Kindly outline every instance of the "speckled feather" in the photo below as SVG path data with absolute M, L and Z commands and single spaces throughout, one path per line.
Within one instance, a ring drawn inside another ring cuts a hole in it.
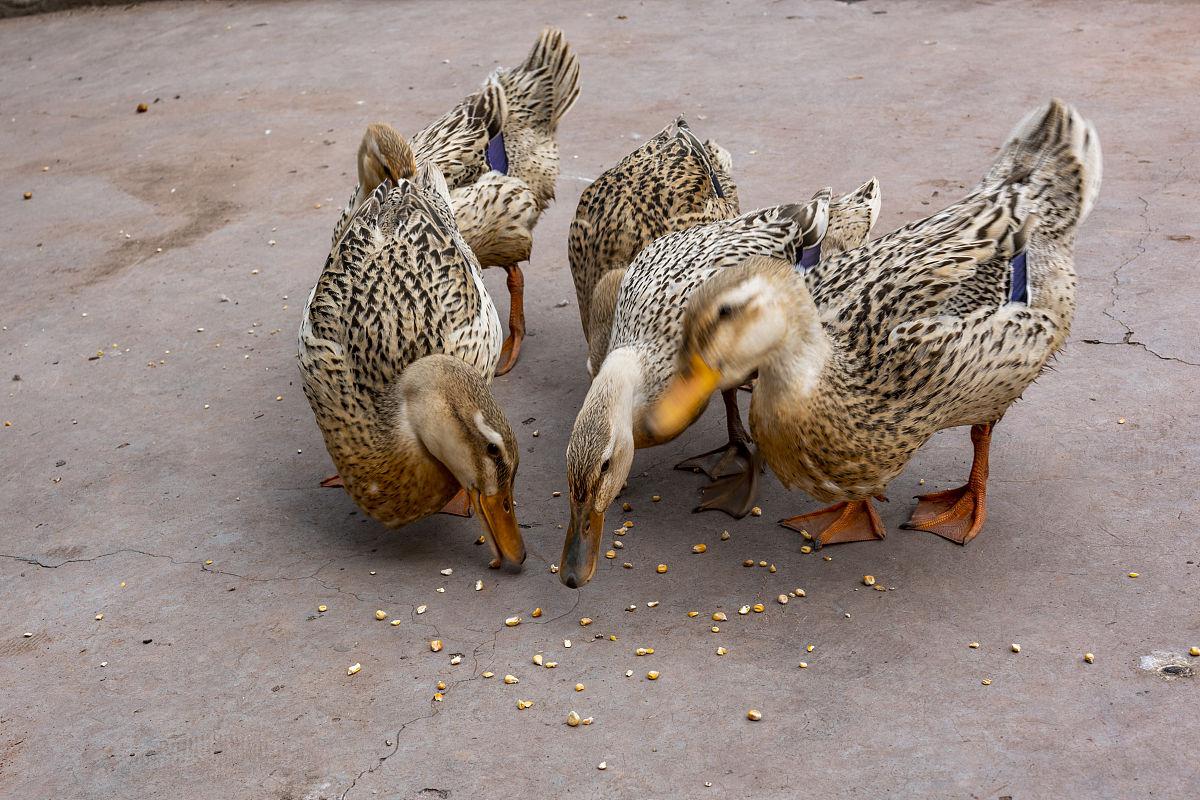
M 1077 226 L 1085 218 L 1099 189 L 1101 170 L 1099 142 L 1092 126 L 1071 108 L 1056 101 L 1030 115 L 1019 126 L 982 182 L 959 203 L 824 263 L 826 295 L 812 309 L 833 348 L 813 390 L 800 392 L 796 381 L 805 369 L 799 360 L 762 371 L 752 402 L 751 424 L 764 456 L 786 485 L 802 489 L 821 500 L 860 499 L 882 492 L 915 452 L 937 429 L 997 421 L 1042 371 L 1049 358 L 1065 343 L 1075 309 L 1074 239 Z M 1023 243 L 1028 257 L 1029 303 L 1009 302 L 1011 261 Z M 791 280 L 781 265 L 775 277 Z M 704 334 L 689 327 L 689 337 Z

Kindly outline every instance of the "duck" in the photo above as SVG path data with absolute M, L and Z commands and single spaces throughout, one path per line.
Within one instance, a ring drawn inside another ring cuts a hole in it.
M 733 385 L 749 370 L 759 371 L 748 418 L 762 456 L 786 486 L 802 490 L 830 507 L 780 521 L 809 539 L 808 547 L 884 538 L 885 531 L 872 504 L 930 436 L 942 429 L 969 426 L 974 455 L 967 481 L 962 487 L 921 495 L 905 528 L 929 532 L 962 545 L 977 537 L 986 520 L 990 445 L 993 428 L 1066 343 L 1076 306 L 1075 240 L 1099 193 L 1102 174 L 1101 142 L 1093 125 L 1074 108 L 1055 99 L 1024 116 L 981 181 L 960 200 L 937 213 L 820 263 L 826 279 L 818 292 L 783 259 L 750 255 L 731 268 L 719 271 L 689 299 L 675 373 L 648 418 L 648 428 L 660 439 L 683 427 L 713 389 Z
M 670 379 L 681 338 L 684 308 L 689 295 L 714 274 L 755 254 L 775 256 L 796 264 L 820 262 L 820 248 L 830 229 L 851 240 L 855 231 L 871 227 L 860 218 L 878 212 L 878 203 L 861 200 L 879 194 L 874 180 L 837 202 L 836 224 L 830 224 L 831 192 L 822 189 L 809 203 L 771 207 L 669 233 L 644 246 L 625 270 L 616 298 L 608 345 L 575 421 L 566 450 L 570 516 L 559 568 L 560 581 L 576 589 L 593 578 L 604 529 L 605 514 L 628 478 L 635 450 L 662 444 L 676 437 L 682 428 L 660 436 L 646 425 L 647 414 Z M 745 514 L 757 488 L 758 465 L 752 460 L 737 476 L 727 476 L 719 489 L 739 502 Z M 703 411 L 697 407 L 688 425 Z M 849 222 L 842 215 L 860 216 Z
M 411 148 L 382 149 L 389 176 L 339 221 L 328 258 L 306 304 L 298 337 L 298 361 L 305 393 L 343 486 L 363 512 L 389 528 L 399 528 L 444 509 L 478 513 L 493 554 L 492 566 L 518 570 L 525 559 L 525 548 L 515 515 L 513 487 L 520 457 L 514 433 L 489 387 L 501 354 L 503 331 L 496 308 L 483 283 L 481 265 L 457 227 L 448 185 L 433 161 L 417 165 Z
M 578 100 L 579 92 L 579 61 L 561 29 L 545 28 L 520 66 L 493 71 L 480 89 L 463 99 L 458 105 L 407 140 L 389 124 L 381 122 L 370 125 L 358 152 L 359 182 L 338 226 L 386 179 L 396 180 L 391 168 L 397 153 L 409 149 L 419 165 L 429 161 L 438 167 L 448 185 L 458 228 L 482 266 L 504 268 L 510 300 L 508 330 L 496 375 L 507 374 L 517 362 L 526 330 L 524 310 L 524 277 L 520 264 L 530 259 L 534 227 L 554 198 L 559 169 L 558 124 Z

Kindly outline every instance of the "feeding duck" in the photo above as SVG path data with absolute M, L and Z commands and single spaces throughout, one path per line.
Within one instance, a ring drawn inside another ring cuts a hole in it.
M 397 179 L 389 166 L 397 149 L 411 150 L 418 164 L 436 163 L 448 184 L 457 226 L 482 266 L 504 268 L 510 295 L 509 328 L 496 374 L 505 374 L 516 364 L 525 332 L 523 305 L 524 279 L 519 263 L 529 260 L 534 226 L 555 195 L 555 184 L 560 170 L 556 127 L 578 98 L 579 63 L 560 29 L 546 28 L 520 67 L 493 72 L 481 89 L 407 141 L 390 126 L 379 122 L 371 126 L 358 155 L 359 184 L 345 218 L 385 179 Z
M 830 198 L 827 189 L 806 205 L 793 204 L 769 208 L 667 234 L 646 246 L 632 261 L 620 284 L 608 347 L 577 417 L 567 449 L 567 469 L 571 514 L 562 557 L 559 579 L 572 588 L 585 584 L 593 575 L 603 533 L 605 513 L 622 488 L 629 473 L 635 449 L 669 442 L 682 428 L 662 436 L 648 429 L 645 416 L 669 381 L 680 341 L 685 304 L 690 294 L 710 276 L 755 254 L 779 257 L 794 263 L 813 261 L 829 226 L 843 233 L 863 226 L 841 221 L 842 211 L 855 215 L 874 213 L 879 205 L 847 199 L 878 194 L 873 180 L 858 191 L 838 201 L 837 225 L 828 226 Z M 748 511 L 757 485 L 758 465 L 750 462 L 738 477 L 726 478 L 725 492 Z M 703 409 L 696 408 L 689 424 Z
M 1072 108 L 1056 100 L 1032 112 L 1018 126 L 981 182 L 962 200 L 933 215 L 820 264 L 833 294 L 821 298 L 787 260 L 749 257 L 732 269 L 722 270 L 690 298 L 677 373 L 649 420 L 656 436 L 668 436 L 685 426 L 714 387 L 735 386 L 749 370 L 760 372 L 750 411 L 751 429 L 763 456 L 785 485 L 801 489 L 832 507 L 782 521 L 821 544 L 883 538 L 883 527 L 871 504 L 933 432 L 946 428 L 970 425 L 974 456 L 968 482 L 960 488 L 923 495 L 906 527 L 930 532 L 965 545 L 984 525 L 991 430 L 1066 341 L 1075 309 L 1074 246 L 1077 230 L 1094 204 L 1102 174 L 1100 142 L 1093 126 Z
M 436 165 L 428 161 L 418 169 L 411 150 L 387 151 L 389 174 L 338 226 L 326 265 L 309 298 L 299 333 L 298 357 L 305 391 L 346 490 L 367 514 L 389 527 L 399 527 L 436 512 L 459 498 L 479 513 L 497 564 L 518 568 L 526 556 L 513 507 L 513 484 L 518 464 L 517 442 L 488 386 L 500 357 L 503 332 L 496 309 L 483 284 L 480 265 L 456 227 L 449 190 Z

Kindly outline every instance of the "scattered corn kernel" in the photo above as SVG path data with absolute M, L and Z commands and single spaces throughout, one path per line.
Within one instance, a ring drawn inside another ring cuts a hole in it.
M 725 612 L 717 611 L 712 614 L 712 620 L 719 622 L 727 621 L 728 618 Z
M 652 503 L 653 502 L 658 502 L 662 500 L 661 495 L 656 494 L 651 496 Z
M 533 706 L 533 701 L 529 700 L 517 700 L 517 708 L 520 710 L 524 710 L 529 708 Z
M 810 653 L 814 651 L 815 647 L 814 645 L 810 644 L 806 646 L 806 652 Z
M 693 545 L 691 549 L 693 553 L 700 554 L 706 552 L 707 548 L 707 544 L 699 543 L 694 545 Z
M 753 605 L 752 610 L 756 613 L 761 613 L 765 611 L 765 606 L 761 603 L 757 603 Z
M 519 683 L 519 679 L 515 676 L 510 674 L 506 674 L 503 678 L 503 682 L 507 685 L 515 685 Z
M 760 567 L 764 567 L 764 568 L 768 566 L 768 562 L 764 560 L 760 560 L 758 563 L 759 568 Z
M 580 625 L 584 627 L 591 625 L 593 621 L 591 617 L 582 617 L 579 622 Z
M 581 722 L 581 718 L 579 714 L 573 710 L 568 713 L 566 720 L 566 724 L 571 727 L 578 727 Z
M 559 568 L 557 564 L 551 564 L 549 567 L 549 571 L 553 574 L 558 572 Z
M 863 576 L 862 583 L 867 586 L 873 586 L 876 584 L 876 580 L 874 576 L 868 574 Z
M 104 615 L 101 611 L 101 613 L 97 613 L 95 616 L 95 620 L 99 621 L 104 619 Z
M 720 538 L 722 541 L 726 541 L 730 539 L 731 535 L 728 530 L 723 530 L 721 534 L 720 533 Z
M 552 669 L 558 667 L 558 662 L 554 661 L 547 661 L 544 666 L 548 669 Z
M 808 666 L 807 662 L 801 661 L 798 666 L 802 669 L 806 669 Z
M 437 690 L 442 691 L 446 690 L 448 685 L 443 681 L 439 681 L 436 685 Z
M 607 762 L 605 761 L 601 761 L 597 766 L 598 769 L 602 771 L 607 769 Z
M 442 702 L 444 699 L 444 695 L 440 692 L 435 692 L 432 698 L 433 701 L 438 702 Z
M 751 515 L 757 517 L 762 515 L 762 509 L 758 506 L 754 506 L 751 510 Z
M 777 572 L 777 568 L 774 564 L 770 564 L 768 568 L 769 573 L 773 574 Z
M 630 562 L 624 562 L 622 566 L 626 569 L 632 569 L 634 565 Z
M 1200 647 L 1192 646 L 1188 650 L 1189 656 L 1196 657 L 1200 657 Z
M 629 529 L 633 527 L 635 522 L 628 520 L 623 523 L 623 527 L 627 529 Z
M 543 613 L 541 607 L 536 607 L 531 613 L 531 617 L 536 618 L 540 618 Z
M 474 587 L 476 591 L 481 591 L 484 587 L 483 580 L 476 580 Z
M 519 616 L 513 616 L 515 617 L 510 617 L 505 620 L 505 625 L 508 627 L 514 627 L 520 624 L 522 620 Z
M 427 611 L 427 605 L 420 605 L 416 608 L 416 612 L 418 615 L 423 614 Z
M 979 642 L 972 642 L 968 644 L 968 647 L 972 649 L 977 649 L 981 646 Z
M 634 655 L 641 656 L 649 655 L 654 653 L 654 648 L 637 648 Z
M 540 667 L 544 665 L 544 659 L 542 653 L 537 653 L 532 658 L 532 663 Z
M 632 505 L 628 502 L 624 502 L 622 506 L 623 511 L 628 512 L 632 511 Z
M 723 647 L 724 646 L 719 646 L 716 650 L 716 654 L 719 656 L 725 656 L 728 652 L 727 648 Z
M 1131 578 L 1135 578 L 1139 577 L 1139 573 L 1135 572 L 1129 572 L 1127 576 Z
M 806 591 L 800 588 L 794 589 L 794 592 L 796 597 L 802 598 L 806 597 Z
M 749 613 L 750 609 L 750 605 L 744 605 L 739 608 L 738 613 L 741 615 L 745 615 Z
M 686 615 L 690 618 L 694 618 L 698 616 L 700 612 L 696 611 L 688 611 Z
M 661 574 L 668 572 L 668 566 L 665 564 L 658 564 L 656 567 L 656 573 Z
M 610 634 L 607 638 L 611 641 L 617 641 L 617 636 L 614 634 Z
M 986 679 L 986 678 L 981 681 L 981 685 L 988 686 L 992 684 L 992 680 L 990 679 Z
M 808 545 L 802 545 L 799 551 L 803 554 L 809 554 L 813 552 L 813 548 Z
M 594 721 L 592 717 L 589 716 L 582 719 L 582 724 L 585 726 L 591 725 Z
M 347 668 L 347 675 L 350 676 L 354 675 L 361 671 L 362 668 L 361 664 L 356 662 Z
M 605 558 L 610 559 L 615 559 L 616 555 L 615 550 L 610 549 L 605 552 Z
M 320 613 L 324 613 L 328 610 L 328 606 L 323 604 L 317 606 L 317 611 Z
M 387 618 L 388 614 L 382 610 L 376 610 L 374 615 L 376 619 L 381 621 Z
M 659 601 L 648 601 L 645 605 L 649 608 L 653 608 L 657 607 L 660 603 Z
M 577 683 L 574 687 L 575 692 L 580 692 L 584 691 L 585 687 L 584 683 Z
M 1094 663 L 1095 657 L 1093 653 L 1088 652 L 1083 655 L 1084 661 L 1089 664 Z
M 786 605 L 789 601 L 789 597 L 785 594 L 780 594 L 777 598 L 777 603 Z
M 631 670 L 627 670 L 625 674 L 626 677 L 632 677 L 633 675 L 633 671 Z
M 1010 645 L 1010 647 L 1013 653 L 1020 653 L 1021 647 L 1019 643 L 1014 643 Z
M 486 679 L 494 677 L 495 672 L 489 671 L 485 671 L 482 673 L 482 677 Z
M 563 642 L 563 646 L 568 649 L 572 647 L 572 643 L 570 639 L 564 639 Z
M 440 652 L 443 648 L 443 644 L 442 640 L 435 639 L 430 641 L 429 645 L 432 652 Z
M 721 629 L 717 626 L 712 626 L 710 629 L 712 633 L 719 633 Z
M 624 543 L 619 540 L 614 540 L 612 543 L 612 547 L 615 549 L 624 549 Z
M 657 680 L 660 676 L 660 672 L 652 670 L 647 673 L 647 679 L 652 681 Z
M 755 709 L 749 709 L 746 714 L 747 718 L 751 721 L 760 721 L 763 715 L 759 710 Z
M 751 559 L 747 559 L 743 561 L 743 566 L 746 567 L 753 567 L 755 562 Z
M 394 627 L 399 625 L 401 624 L 401 620 L 399 619 L 393 619 L 389 624 Z
M 453 568 L 446 568 L 441 570 L 440 569 L 440 574 L 444 576 L 449 576 L 453 574 Z

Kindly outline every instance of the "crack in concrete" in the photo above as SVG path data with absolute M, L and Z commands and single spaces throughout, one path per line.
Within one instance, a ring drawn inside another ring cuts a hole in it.
M 34 557 L 0 553 L 0 558 L 12 560 L 47 569 L 57 569 L 70 564 L 89 563 L 119 555 L 130 554 L 166 560 L 177 566 L 196 565 L 202 572 L 233 577 L 246 581 L 268 583 L 278 581 L 314 580 L 326 589 L 338 594 L 347 594 L 362 602 L 362 597 L 356 593 L 328 583 L 316 576 L 337 560 L 332 558 L 309 575 L 261 578 L 213 568 L 197 560 L 178 560 L 172 556 L 147 552 L 132 548 L 123 548 L 88 558 L 67 559 L 57 563 L 48 563 Z
M 1126 326 L 1126 332 L 1122 341 L 1110 341 L 1098 339 L 1083 339 L 1081 343 L 1093 345 L 1128 346 L 1139 348 L 1161 360 L 1172 362 L 1194 367 L 1200 367 L 1200 363 L 1191 362 L 1181 358 L 1165 356 L 1159 353 L 1144 343 L 1132 339 L 1133 331 Z

